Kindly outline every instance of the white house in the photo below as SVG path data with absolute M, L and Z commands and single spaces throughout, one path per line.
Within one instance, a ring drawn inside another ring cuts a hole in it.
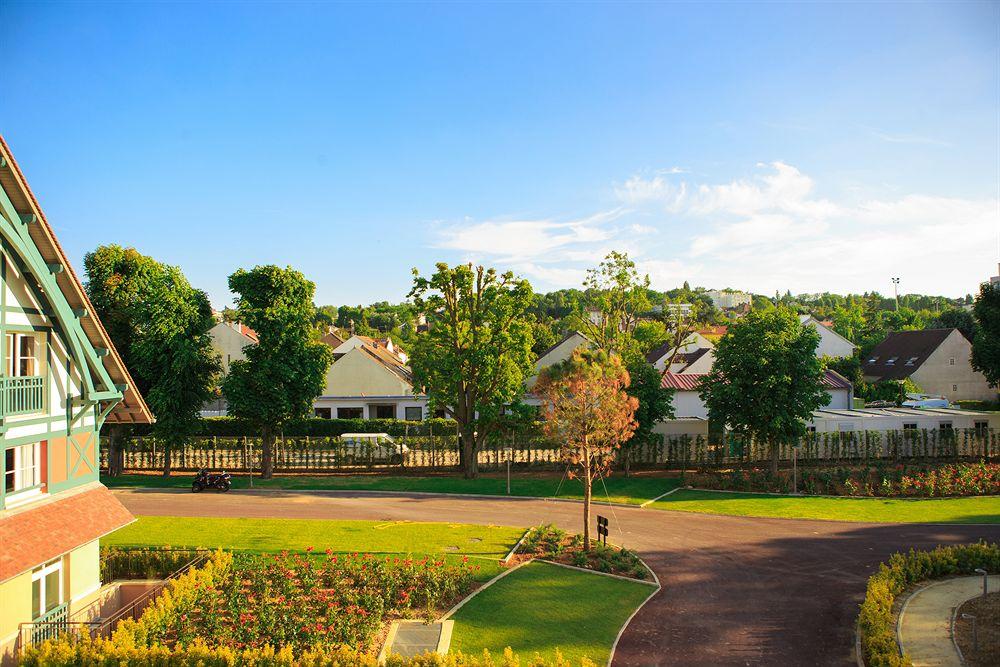
M 997 388 L 991 386 L 985 377 L 971 367 L 971 342 L 957 329 L 929 329 L 917 331 L 902 331 L 890 333 L 862 362 L 862 368 L 866 382 L 911 379 L 924 392 L 945 397 L 951 401 L 962 400 L 994 401 L 997 397 Z
M 736 309 L 752 303 L 752 296 L 748 293 L 740 291 L 730 290 L 709 290 L 706 294 L 712 302 L 715 307 L 721 310 L 727 310 Z
M 561 339 L 538 357 L 535 364 L 535 373 L 524 382 L 529 391 L 536 383 L 539 373 L 546 367 L 562 362 L 569 358 L 578 347 L 592 345 L 590 339 L 578 331 L 570 331 Z
M 818 357 L 851 357 L 857 349 L 856 345 L 811 315 L 803 314 L 798 317 L 803 326 L 813 327 L 820 334 L 820 341 L 816 351 Z
M 666 365 L 672 355 L 675 362 L 669 370 L 676 371 L 675 365 L 679 363 L 677 356 L 696 353 L 700 350 L 712 350 L 715 346 L 713 342 L 699 332 L 693 332 L 687 336 L 678 348 L 677 354 L 673 355 L 673 346 L 668 342 L 647 353 L 646 358 L 649 363 L 662 372 L 666 369 Z M 692 372 L 708 372 L 703 370 L 705 361 L 696 370 L 692 368 Z M 709 371 L 711 367 L 711 360 L 715 360 L 713 353 L 707 363 Z M 682 365 L 687 366 L 689 361 Z
M 315 416 L 326 418 L 402 419 L 420 421 L 427 417 L 428 397 L 414 390 L 412 373 L 401 350 L 391 343 L 361 336 L 352 336 L 333 349 L 335 360 L 327 371 L 324 393 L 313 401 Z
M 951 430 L 978 429 L 982 430 L 1000 428 L 1000 414 L 948 408 L 867 408 L 851 410 L 840 410 L 828 407 L 813 412 L 813 417 L 807 426 L 818 432 L 932 430 Z
M 209 331 L 214 349 L 221 357 L 223 375 L 228 375 L 230 367 L 232 361 L 245 359 L 244 348 L 258 343 L 258 338 L 256 332 L 241 323 L 221 321 Z

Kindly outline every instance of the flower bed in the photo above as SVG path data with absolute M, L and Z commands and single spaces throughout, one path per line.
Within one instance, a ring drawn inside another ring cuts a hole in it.
M 518 555 L 525 557 L 535 557 L 606 573 L 619 575 L 641 580 L 647 580 L 651 577 L 649 571 L 636 554 L 628 549 L 606 546 L 598 542 L 592 543 L 590 552 L 583 551 L 583 538 L 579 535 L 570 536 L 564 531 L 550 524 L 546 524 L 529 529 L 518 551 Z
M 799 469 L 798 492 L 807 494 L 857 496 L 906 497 L 934 497 L 1000 494 L 1000 464 L 982 462 L 935 465 L 881 465 L 857 467 L 809 468 Z M 696 488 L 754 492 L 790 493 L 793 489 L 793 475 L 791 470 L 781 470 L 776 476 L 765 468 L 724 472 L 696 473 L 687 475 L 689 483 Z
M 857 622 L 863 656 L 868 667 L 900 667 L 912 664 L 908 656 L 900 654 L 895 631 L 895 598 L 910 586 L 922 581 L 954 575 L 968 575 L 978 568 L 984 568 L 991 573 L 1000 572 L 1000 544 L 977 543 L 968 545 L 949 547 L 939 547 L 932 551 L 911 551 L 906 555 L 898 553 L 890 557 L 888 563 L 883 563 L 876 574 L 869 578 L 865 598 L 861 606 Z

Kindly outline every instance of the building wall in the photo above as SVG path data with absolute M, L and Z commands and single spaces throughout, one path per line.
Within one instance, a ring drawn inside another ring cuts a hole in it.
M 685 435 L 693 437 L 701 436 L 707 439 L 709 428 L 709 421 L 702 419 L 676 419 L 658 422 L 653 428 L 653 432 L 661 435 L 667 438 Z
M 0 584 L 0 663 L 5 665 L 11 663 L 20 622 L 31 621 L 31 572 L 28 571 Z
M 314 400 L 314 409 L 329 409 L 331 418 L 338 418 L 338 408 L 360 408 L 362 412 L 362 418 L 371 419 L 376 417 L 375 405 L 394 405 L 396 419 L 404 419 L 406 414 L 406 408 L 420 408 L 422 420 L 430 417 L 428 406 L 428 400 L 426 396 L 390 396 L 345 397 L 335 397 L 321 396 Z
M 221 357 L 223 375 L 228 375 L 231 362 L 246 359 L 242 348 L 254 344 L 251 339 L 236 330 L 228 323 L 220 322 L 209 331 L 212 338 L 213 348 Z
M 852 408 L 852 391 L 845 389 L 827 389 L 827 393 L 830 397 L 830 402 L 824 407 L 828 409 L 839 409 L 848 410 Z
M 674 415 L 679 418 L 690 417 L 695 417 L 700 419 L 707 420 L 708 416 L 708 411 L 697 391 L 686 391 L 676 390 L 672 402 L 674 409 Z
M 846 339 L 840 336 L 833 331 L 822 325 L 817 323 L 813 320 L 808 320 L 807 325 L 812 326 L 820 333 L 820 341 L 816 351 L 817 357 L 848 357 L 853 355 L 856 346 Z
M 331 365 L 326 374 L 326 382 L 323 397 L 342 397 L 401 396 L 412 395 L 412 385 L 369 356 L 362 349 L 356 348 L 351 350 Z
M 954 330 L 944 341 L 910 377 L 926 393 L 944 396 L 951 401 L 962 400 L 977 400 L 992 401 L 997 399 L 997 390 L 989 385 L 985 377 L 972 369 L 970 358 L 972 349 L 971 344 L 959 331 Z

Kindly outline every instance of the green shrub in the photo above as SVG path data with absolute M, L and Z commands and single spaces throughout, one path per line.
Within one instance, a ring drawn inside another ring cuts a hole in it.
M 101 581 L 107 583 L 117 579 L 163 579 L 176 572 L 204 553 L 189 549 L 101 547 L 100 552 L 100 565 Z
M 410 421 L 394 419 L 339 419 L 305 418 L 290 421 L 283 428 L 283 434 L 287 437 L 312 436 L 319 437 L 336 437 L 346 433 L 387 433 L 392 436 L 413 435 L 426 435 L 432 432 L 436 435 L 447 435 L 456 433 L 456 421 L 449 419 L 434 418 L 423 421 Z M 210 417 L 201 419 L 194 436 L 247 437 L 259 437 L 259 431 L 247 423 L 231 417 Z M 143 436 L 151 434 L 151 428 L 147 425 L 130 425 L 130 435 Z
M 869 578 L 865 599 L 861 605 L 857 623 L 865 662 L 870 667 L 904 667 L 912 664 L 908 656 L 900 654 L 896 636 L 893 609 L 896 597 L 908 587 L 921 581 L 953 575 L 967 575 L 982 567 L 991 573 L 1000 572 L 1000 545 L 981 543 L 967 545 L 939 547 L 931 551 L 911 551 L 907 554 L 898 553 L 891 556 L 887 563 L 881 564 L 878 572 Z

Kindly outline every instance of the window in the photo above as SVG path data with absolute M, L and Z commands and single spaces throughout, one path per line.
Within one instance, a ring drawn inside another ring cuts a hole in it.
M 375 413 L 374 417 L 378 419 L 396 419 L 396 405 L 375 405 Z
M 337 408 L 337 417 L 340 419 L 359 419 L 363 418 L 363 408 L 357 407 L 351 407 L 347 408 Z
M 874 364 L 878 361 L 879 357 L 877 356 L 872 356 L 868 361 L 869 364 Z
M 895 361 L 899 358 L 895 356 L 886 360 L 886 365 L 894 365 Z
M 952 422 L 948 421 L 943 421 L 939 423 L 939 430 L 943 432 L 952 432 L 953 428 Z
M 806 432 L 811 433 L 815 433 L 817 429 L 816 430 L 816 426 L 807 426 L 806 428 Z
M 10 377 L 16 377 L 35 376 L 39 375 L 38 362 L 39 356 L 38 351 L 40 346 L 35 334 L 7 333 L 5 343 L 5 362 L 6 374 Z
M 9 448 L 4 451 L 4 489 L 6 494 L 13 494 L 39 487 L 41 483 L 41 443 L 36 443 Z
M 321 407 L 317 408 L 314 408 L 314 416 L 318 418 L 328 419 L 332 419 L 332 409 L 328 407 Z
M 410 421 L 422 421 L 423 417 L 423 411 L 421 407 L 418 406 L 414 407 L 404 407 L 404 414 L 405 420 Z
M 950 358 L 949 361 L 949 365 L 953 366 L 956 365 L 956 359 L 954 358 Z
M 32 619 L 36 620 L 57 607 L 62 603 L 63 599 L 62 559 L 56 559 L 36 568 L 32 572 Z
M 976 420 L 974 423 L 974 430 L 977 435 L 983 435 L 989 432 L 989 425 L 988 421 L 982 420 Z
M 919 358 L 917 357 L 911 357 L 907 360 L 906 365 L 909 366 L 913 366 L 917 360 Z
M 957 392 L 958 391 L 958 387 L 957 384 L 953 384 L 952 386 L 952 390 L 953 392 Z
M 904 422 L 902 426 L 904 431 L 913 430 L 913 431 L 917 430 L 918 426 L 917 423 L 909 422 Z
M 434 411 L 434 417 L 437 418 L 442 419 L 447 418 L 447 414 L 444 408 L 439 408 Z

